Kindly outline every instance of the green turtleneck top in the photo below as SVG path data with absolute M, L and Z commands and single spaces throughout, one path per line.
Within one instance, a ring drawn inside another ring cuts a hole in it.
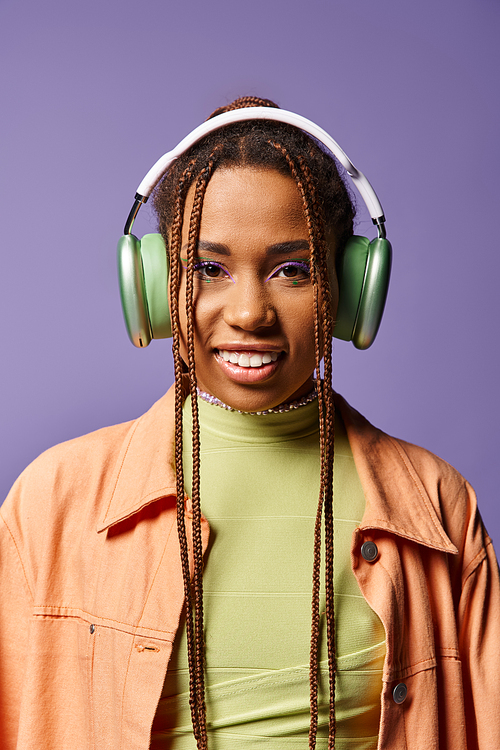
M 257 746 L 307 748 L 309 723 L 309 661 L 314 523 L 319 493 L 319 434 L 317 401 L 286 413 L 260 416 L 227 411 L 199 400 L 201 451 L 201 486 L 202 511 L 210 523 L 211 534 L 204 572 L 204 596 L 206 659 L 206 694 L 209 747 L 218 750 L 246 750 Z M 337 750 L 374 750 L 377 744 L 385 637 L 383 625 L 361 595 L 350 565 L 351 536 L 363 516 L 365 500 L 343 425 L 337 419 L 334 462 L 335 606 L 337 667 L 336 688 Z M 154 750 L 194 750 L 196 746 L 191 727 L 185 626 L 181 622 L 153 727 L 151 746 Z M 318 749 L 326 748 L 328 732 L 328 677 L 323 598 L 322 594 Z M 191 439 L 191 408 L 189 398 L 184 405 L 184 463 L 186 490 L 189 496 L 192 464 Z

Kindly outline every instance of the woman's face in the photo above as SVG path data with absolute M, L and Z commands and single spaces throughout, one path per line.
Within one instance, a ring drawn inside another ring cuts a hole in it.
M 195 307 L 195 362 L 199 387 L 234 408 L 246 411 L 260 411 L 300 397 L 311 390 L 315 361 L 312 284 L 309 275 L 309 254 L 308 233 L 301 199 L 294 180 L 270 169 L 239 167 L 216 170 L 208 185 L 204 201 L 200 231 L 200 241 L 195 264 L 194 303 Z M 193 185 L 186 199 L 181 256 L 180 314 L 182 358 L 187 362 L 186 277 L 186 265 L 189 222 L 194 194 Z M 330 272 L 334 312 L 337 304 L 338 291 L 332 256 Z

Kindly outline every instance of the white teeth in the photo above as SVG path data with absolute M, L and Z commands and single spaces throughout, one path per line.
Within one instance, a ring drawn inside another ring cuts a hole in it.
M 255 368 L 260 367 L 264 364 L 268 364 L 277 360 L 279 356 L 279 352 L 265 352 L 264 354 L 256 353 L 251 354 L 251 356 L 245 353 L 239 354 L 233 351 L 223 350 L 219 350 L 219 355 L 226 361 L 244 368 L 253 367 Z
M 255 354 L 250 357 L 249 362 L 250 366 L 253 367 L 260 367 L 263 363 L 263 358 L 260 354 Z

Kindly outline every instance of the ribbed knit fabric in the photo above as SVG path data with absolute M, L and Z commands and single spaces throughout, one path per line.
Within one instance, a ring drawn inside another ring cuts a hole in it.
M 256 416 L 234 413 L 199 401 L 201 432 L 201 492 L 203 512 L 211 526 L 211 539 L 204 576 L 207 700 L 209 748 L 246 750 L 264 744 L 268 747 L 306 747 L 309 724 L 309 656 L 311 607 L 313 531 L 319 488 L 319 442 L 317 402 L 283 414 Z M 373 750 L 376 746 L 380 709 L 381 676 L 385 650 L 385 634 L 381 622 L 361 596 L 350 566 L 351 535 L 363 516 L 364 498 L 343 426 L 339 421 L 336 426 L 334 497 L 335 513 L 335 597 L 337 640 L 337 749 Z M 191 750 L 196 747 L 191 728 L 185 630 L 180 628 L 153 728 L 152 749 Z M 326 747 L 328 716 L 326 643 L 322 640 L 318 748 Z M 192 463 L 190 399 L 184 406 L 184 462 L 188 495 Z

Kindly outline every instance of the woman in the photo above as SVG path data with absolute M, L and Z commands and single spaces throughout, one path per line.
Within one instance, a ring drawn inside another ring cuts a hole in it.
M 500 746 L 495 686 L 499 671 L 499 591 L 497 562 L 476 510 L 473 491 L 452 468 L 427 452 L 383 435 L 333 393 L 331 382 L 331 341 L 339 294 L 336 268 L 343 273 L 355 212 L 332 158 L 299 128 L 260 119 L 215 130 L 178 157 L 159 182 L 153 197 L 170 262 L 169 295 L 174 337 L 175 389 L 136 422 L 109 428 L 53 449 L 28 468 L 2 510 L 5 535 L 2 590 L 10 602 L 2 617 L 5 747 L 245 748 L 260 745 L 353 748 L 483 748 Z M 242 99 L 228 109 L 275 105 L 265 100 Z M 324 360 L 324 381 L 319 380 L 320 361 Z

